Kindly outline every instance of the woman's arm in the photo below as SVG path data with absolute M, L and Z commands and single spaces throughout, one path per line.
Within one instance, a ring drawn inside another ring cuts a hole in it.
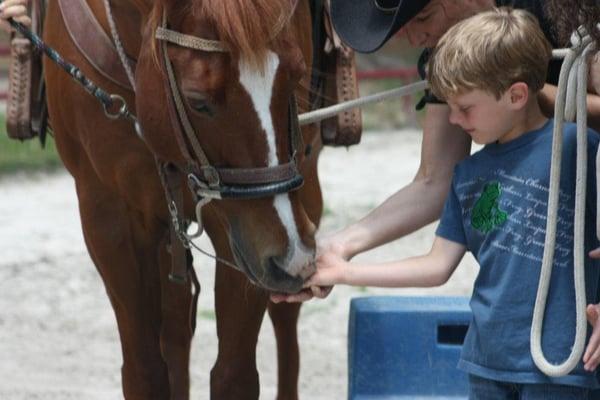
M 420 167 L 413 181 L 401 189 L 359 221 L 332 235 L 325 237 L 319 244 L 319 251 L 336 253 L 346 259 L 351 259 L 355 255 L 402 237 L 419 229 L 439 218 L 450 184 L 454 166 L 469 154 L 471 141 L 468 135 L 458 127 L 448 122 L 449 109 L 447 105 L 439 104 L 427 104 L 423 133 Z

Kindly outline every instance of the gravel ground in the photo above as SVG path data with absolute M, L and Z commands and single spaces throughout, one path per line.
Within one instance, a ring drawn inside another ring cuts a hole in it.
M 115 319 L 99 277 L 86 252 L 81 234 L 73 181 L 65 172 L 51 175 L 14 176 L 0 180 L 0 240 L 2 252 L 0 265 L 0 399 L 18 400 L 33 399 L 55 399 L 102 400 L 122 398 L 120 384 L 121 355 Z M 320 167 L 325 203 L 322 231 L 335 230 L 362 216 L 396 190 L 411 180 L 418 167 L 421 134 L 413 129 L 396 132 L 373 132 L 363 135 L 363 143 L 348 150 L 327 148 L 321 155 Z M 477 268 L 472 258 L 467 257 L 447 285 L 434 289 L 380 289 L 337 287 L 328 299 L 309 302 L 303 306 L 299 327 L 302 362 L 300 381 L 300 398 L 315 400 L 346 398 L 347 371 L 346 360 L 346 335 L 349 301 L 352 297 L 378 294 L 413 295 L 469 295 Z M 213 305 L 214 266 L 210 260 L 196 253 L 195 264 L 203 288 L 199 305 L 199 321 L 192 354 L 192 399 L 208 399 L 209 372 L 216 356 L 216 340 Z M 387 260 L 423 253 L 429 249 L 435 225 L 431 225 L 394 243 L 362 255 L 358 259 Z M 265 323 L 260 334 L 257 363 L 261 376 L 261 399 L 275 398 L 276 378 L 275 347 L 271 324 Z M 211 248 L 205 237 L 200 244 L 205 248 Z

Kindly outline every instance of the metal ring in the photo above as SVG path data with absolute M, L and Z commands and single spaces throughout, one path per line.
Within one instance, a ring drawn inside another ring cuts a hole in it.
M 111 103 L 109 106 L 113 107 L 116 103 L 120 102 L 121 103 L 116 112 L 112 113 L 109 110 L 107 105 L 103 103 L 104 111 L 105 115 L 110 119 L 114 120 L 118 119 L 122 116 L 127 116 L 129 112 L 128 113 L 128 108 L 125 100 L 122 96 L 115 94 L 110 94 Z

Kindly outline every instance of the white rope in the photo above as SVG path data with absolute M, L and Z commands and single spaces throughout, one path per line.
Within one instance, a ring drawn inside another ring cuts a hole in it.
M 320 121 L 334 116 L 349 109 L 360 108 L 368 104 L 381 102 L 385 100 L 402 97 L 423 90 L 427 87 L 427 82 L 423 80 L 405 86 L 363 97 L 310 112 L 299 115 L 299 121 L 300 125 L 305 125 Z
M 575 36 L 572 38 L 573 48 L 566 51 L 562 49 L 556 53 L 565 54 L 565 59 L 560 73 L 558 90 L 555 108 L 555 124 L 553 134 L 552 153 L 546 234 L 543 258 L 531 329 L 530 348 L 532 357 L 537 367 L 548 376 L 557 377 L 569 374 L 577 365 L 581 359 L 585 345 L 587 326 L 585 310 L 586 306 L 584 237 L 587 165 L 587 110 L 586 106 L 587 74 L 587 58 L 594 49 L 590 39 L 578 40 Z M 577 132 L 577 156 L 574 231 L 574 276 L 576 315 L 576 325 L 574 343 L 569 357 L 563 362 L 557 365 L 551 363 L 545 358 L 542 347 L 542 334 L 545 310 L 554 257 L 559 194 L 564 120 L 574 117 L 575 110 L 571 107 L 566 107 L 566 102 L 575 103 L 574 98 L 576 96 Z M 597 225 L 600 233 L 600 220 Z M 577 87 L 573 87 L 576 81 Z
M 386 91 L 363 97 L 316 110 L 299 115 L 299 122 L 301 126 L 321 121 L 325 119 L 330 118 L 350 109 L 357 108 L 361 108 L 368 105 L 413 94 L 429 87 L 427 81 L 421 80 L 410 84 Z M 564 58 L 571 49 L 554 49 L 552 53 L 553 58 L 560 59 Z

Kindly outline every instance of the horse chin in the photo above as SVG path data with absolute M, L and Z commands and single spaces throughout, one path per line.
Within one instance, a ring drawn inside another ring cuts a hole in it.
M 239 249 L 235 243 L 232 247 L 233 251 L 233 256 L 240 272 L 244 273 L 251 283 L 261 288 L 272 292 L 293 294 L 302 290 L 304 280 L 301 276 L 295 277 L 290 275 L 278 266 L 275 261 L 275 257 L 268 257 L 262 268 L 259 270 L 252 266 L 259 265 L 261 263 L 254 263 L 247 259 L 244 252 Z

